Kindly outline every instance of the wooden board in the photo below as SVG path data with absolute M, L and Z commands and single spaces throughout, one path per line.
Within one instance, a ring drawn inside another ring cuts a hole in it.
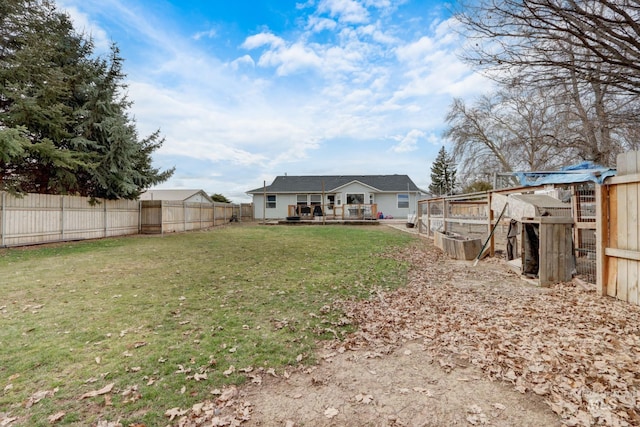
M 609 234 L 609 241 L 607 246 L 613 248 L 618 248 L 618 186 L 614 185 L 610 187 L 609 194 Z M 607 282 L 607 295 L 614 297 L 617 297 L 617 272 L 618 264 L 616 258 L 608 258 L 607 263 L 607 269 L 608 273 Z

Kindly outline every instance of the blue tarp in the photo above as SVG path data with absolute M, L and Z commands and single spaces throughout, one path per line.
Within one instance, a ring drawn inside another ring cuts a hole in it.
M 597 165 L 589 161 L 585 161 L 578 164 L 565 167 L 558 171 L 530 172 L 514 172 L 513 174 L 520 182 L 521 186 L 536 186 L 548 184 L 566 184 L 582 182 L 592 182 L 602 184 L 606 178 L 616 175 L 616 170 Z

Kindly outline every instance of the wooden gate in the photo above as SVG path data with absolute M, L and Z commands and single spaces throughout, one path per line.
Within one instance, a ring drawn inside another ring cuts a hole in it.
M 635 304 L 640 304 L 640 296 L 638 288 L 638 283 L 640 275 L 640 236 L 639 211 L 640 189 L 640 150 L 618 155 L 617 162 L 617 175 L 606 180 L 596 193 L 598 199 L 597 204 L 599 209 L 597 225 L 597 281 L 598 287 L 603 295 L 608 295 Z

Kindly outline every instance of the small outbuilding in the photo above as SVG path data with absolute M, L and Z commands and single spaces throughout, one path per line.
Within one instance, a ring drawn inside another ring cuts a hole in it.
M 149 189 L 140 195 L 139 199 L 145 201 L 150 200 L 173 201 L 178 201 L 192 203 L 213 203 L 213 200 L 209 197 L 204 190 L 192 189 Z
M 570 204 L 544 194 L 512 194 L 508 196 L 496 196 L 492 207 L 502 209 L 506 202 L 508 216 L 519 225 L 512 223 L 511 227 L 520 227 L 521 271 L 523 276 L 536 279 L 541 286 L 545 286 L 555 283 L 570 281 L 575 271 L 574 247 L 573 242 L 573 218 Z M 518 233 L 508 233 L 509 239 Z

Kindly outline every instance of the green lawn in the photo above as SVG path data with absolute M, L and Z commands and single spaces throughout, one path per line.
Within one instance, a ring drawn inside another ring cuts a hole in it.
M 367 298 L 381 288 L 388 289 L 405 285 L 407 266 L 380 255 L 411 244 L 416 238 L 388 227 L 306 226 L 232 226 L 209 231 L 153 237 L 140 236 L 21 249 L 0 250 L 0 412 L 20 419 L 13 426 L 49 426 L 48 416 L 64 411 L 57 425 L 90 425 L 98 420 L 119 420 L 124 425 L 141 422 L 149 426 L 166 425 L 163 413 L 171 407 L 187 407 L 212 397 L 211 391 L 230 383 L 242 383 L 246 378 L 241 370 L 248 367 L 281 370 L 288 365 L 314 363 L 315 340 L 336 337 L 354 329 L 332 305 L 336 299 Z M 100 389 L 114 383 L 111 393 L 80 399 L 83 394 Z M 36 392 L 51 392 L 39 401 Z

